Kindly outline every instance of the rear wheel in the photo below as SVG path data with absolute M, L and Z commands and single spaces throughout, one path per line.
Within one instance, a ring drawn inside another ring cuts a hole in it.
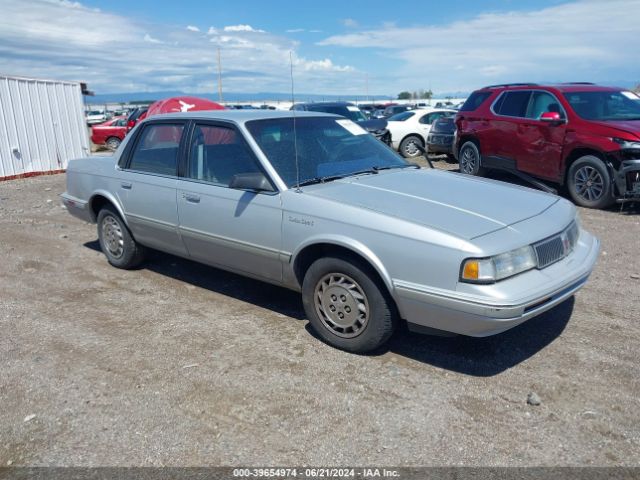
M 477 145 L 472 141 L 467 141 L 461 147 L 458 155 L 460 171 L 462 173 L 478 176 L 482 176 L 487 172 L 481 165 L 481 156 Z
M 99 242 L 102 250 L 110 264 L 118 268 L 129 269 L 136 267 L 144 260 L 145 250 L 143 246 L 138 244 L 133 238 L 128 228 L 114 208 L 111 206 L 105 206 L 100 210 L 97 220 Z
M 600 209 L 608 207 L 614 202 L 613 187 L 608 169 L 602 161 L 597 157 L 593 155 L 586 155 L 575 161 L 570 167 L 568 172 L 567 185 L 569 193 L 576 204 L 584 207 Z
M 111 137 L 107 139 L 105 143 L 106 147 L 110 149 L 111 150 L 116 150 L 119 146 L 121 144 L 121 140 L 119 138 L 115 137 Z
M 409 135 L 400 142 L 399 151 L 403 157 L 408 158 L 414 158 L 422 155 L 421 148 L 425 148 L 423 142 L 418 136 L 414 135 Z
M 303 303 L 306 314 L 312 326 L 322 339 L 331 345 L 347 351 L 362 353 L 376 349 L 387 341 L 393 333 L 396 323 L 396 316 L 392 300 L 373 272 L 365 265 L 357 261 L 334 257 L 325 257 L 317 260 L 309 267 L 304 278 L 302 292 Z

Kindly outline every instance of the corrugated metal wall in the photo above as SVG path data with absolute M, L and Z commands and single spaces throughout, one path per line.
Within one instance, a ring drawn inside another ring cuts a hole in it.
M 0 74 L 0 179 L 35 172 L 44 172 L 65 169 L 70 159 L 88 156 L 90 152 L 88 133 L 85 121 L 81 88 L 79 83 L 63 82 L 4 76 Z

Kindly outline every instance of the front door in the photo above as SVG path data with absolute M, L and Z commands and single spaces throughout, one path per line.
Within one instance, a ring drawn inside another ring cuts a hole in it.
M 184 175 L 177 183 L 177 199 L 180 233 L 190 256 L 199 261 L 277 282 L 282 280 L 282 264 L 280 258 L 282 239 L 282 212 L 280 195 L 275 192 L 254 192 L 229 188 L 229 184 L 234 175 L 244 173 L 262 172 L 259 163 L 237 129 L 231 125 L 195 123 L 188 148 L 189 153 Z

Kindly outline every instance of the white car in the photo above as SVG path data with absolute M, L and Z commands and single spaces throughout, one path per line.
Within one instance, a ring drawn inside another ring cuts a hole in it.
M 107 116 L 105 112 L 99 111 L 88 111 L 86 114 L 86 123 L 89 125 L 99 124 L 103 123 L 108 120 Z
M 424 148 L 426 144 L 431 125 L 435 120 L 443 116 L 448 116 L 455 115 L 457 112 L 451 109 L 441 109 L 427 108 L 407 111 L 397 114 L 387 119 L 388 123 L 387 127 L 391 135 L 391 146 L 406 158 L 413 158 L 421 155 L 420 147 Z

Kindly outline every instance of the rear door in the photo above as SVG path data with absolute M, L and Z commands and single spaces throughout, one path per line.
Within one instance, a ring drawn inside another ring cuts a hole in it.
M 280 252 L 282 241 L 282 212 L 280 194 L 276 192 L 254 192 L 229 188 L 229 183 L 235 174 L 263 172 L 258 161 L 240 133 L 234 125 L 221 123 L 196 122 L 193 127 L 187 149 L 188 157 L 183 174 L 177 184 L 177 202 L 181 236 L 191 257 L 202 262 L 240 272 L 263 279 L 280 282 L 282 277 L 282 264 L 280 260 Z
M 186 122 L 176 121 L 164 121 L 146 124 L 137 136 L 124 164 L 117 187 L 127 221 L 134 237 L 141 244 L 183 256 L 186 252 L 178 233 L 178 222 L 176 204 L 176 190 L 178 157 L 181 150 Z
M 483 150 L 482 154 L 490 157 L 482 161 L 488 166 L 494 165 L 505 168 L 516 168 L 516 160 L 521 150 L 520 140 L 518 136 L 520 124 L 524 121 L 531 94 L 531 90 L 509 90 L 503 92 L 496 100 L 491 108 L 493 114 L 489 121 L 489 128 L 485 133 L 485 141 L 481 142 L 481 146 L 487 144 L 491 145 L 491 151 Z

